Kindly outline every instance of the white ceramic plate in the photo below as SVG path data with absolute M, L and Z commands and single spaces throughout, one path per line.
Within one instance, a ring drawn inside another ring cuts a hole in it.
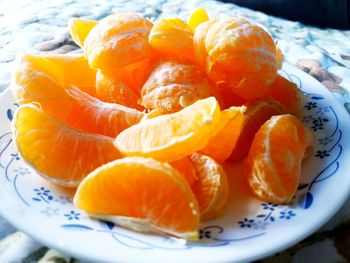
M 165 236 L 159 236 L 136 233 L 104 222 L 91 219 L 72 205 L 72 194 L 51 184 L 40 177 L 25 164 L 13 146 L 11 139 L 10 124 L 16 106 L 9 91 L 5 91 L 0 98 L 0 214 L 12 224 L 43 244 L 55 248 L 78 258 L 96 262 L 106 261 L 141 262 L 197 262 L 250 261 L 269 255 L 294 244 L 312 233 L 327 221 L 340 207 L 348 196 L 350 187 L 350 144 L 350 120 L 348 114 L 325 87 L 308 75 L 289 65 L 285 65 L 282 74 L 295 81 L 308 97 L 304 107 L 302 119 L 315 135 L 314 153 L 303 164 L 301 185 L 293 201 L 289 206 L 276 206 L 259 201 L 250 194 L 240 172 L 241 163 L 227 167 L 230 178 L 232 196 L 229 209 L 222 217 L 203 223 L 201 227 L 201 240 L 197 243 L 191 243 Z

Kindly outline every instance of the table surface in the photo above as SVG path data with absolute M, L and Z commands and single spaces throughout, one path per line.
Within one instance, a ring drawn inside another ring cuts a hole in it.
M 80 52 L 73 42 L 66 27 L 68 19 L 72 17 L 79 17 L 98 20 L 112 13 L 126 10 L 139 12 L 151 19 L 155 20 L 161 17 L 177 16 L 186 19 L 191 10 L 198 6 L 205 7 L 212 17 L 243 16 L 256 22 L 266 29 L 277 42 L 285 56 L 285 60 L 297 66 L 324 84 L 347 110 L 350 115 L 350 31 L 316 28 L 274 17 L 230 4 L 215 1 L 155 0 L 150 1 L 130 0 L 111 1 L 107 0 L 94 1 L 74 0 L 52 1 L 38 0 L 34 2 L 30 0 L 2 0 L 0 4 L 0 92 L 9 86 L 11 66 L 16 55 L 21 52 L 40 53 L 57 53 Z M 278 254 L 261 260 L 263 262 L 350 262 L 350 198 L 342 208 L 321 230 L 294 246 Z M 5 220 L 0 217 L 0 262 L 74 262 L 79 261 L 35 242 L 29 237 L 10 226 Z

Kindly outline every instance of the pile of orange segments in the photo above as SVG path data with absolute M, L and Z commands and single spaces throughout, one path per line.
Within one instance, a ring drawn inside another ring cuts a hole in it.
M 134 12 L 115 13 L 99 21 L 73 19 L 68 23 L 72 38 L 83 51 L 82 55 L 21 55 L 17 59 L 11 84 L 12 93 L 20 106 L 16 112 L 12 125 L 14 140 L 22 157 L 38 173 L 54 183 L 69 187 L 77 187 L 73 204 L 93 217 L 108 220 L 137 231 L 165 233 L 192 241 L 197 240 L 200 221 L 222 215 L 229 201 L 229 186 L 223 163 L 246 158 L 246 176 L 253 192 L 261 199 L 275 203 L 286 203 L 291 200 L 299 182 L 301 163 L 311 150 L 313 142 L 311 134 L 293 114 L 297 114 L 303 96 L 296 86 L 277 73 L 283 61 L 283 56 L 268 33 L 258 26 L 244 18 L 211 19 L 203 8 L 194 11 L 186 22 L 178 18 L 163 18 L 154 23 Z

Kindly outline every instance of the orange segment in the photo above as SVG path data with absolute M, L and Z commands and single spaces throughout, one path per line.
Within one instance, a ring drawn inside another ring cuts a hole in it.
M 181 174 L 183 175 L 191 187 L 193 184 L 197 179 L 196 173 L 192 164 L 188 156 L 183 158 L 175 161 L 168 163 L 174 168 Z
M 39 174 L 53 182 L 66 186 L 76 186 L 82 178 L 99 166 L 105 163 L 121 157 L 120 153 L 114 146 L 111 138 L 100 135 L 95 135 L 81 132 L 73 129 L 41 110 L 39 106 L 34 104 L 27 104 L 17 108 L 12 125 L 13 137 L 19 152 L 25 161 L 33 167 Z
M 199 151 L 201 153 L 209 156 L 217 161 L 222 162 L 226 160 L 230 156 L 233 149 L 236 144 L 238 136 L 240 135 L 240 128 L 244 120 L 244 112 L 246 111 L 246 107 L 242 106 L 243 107 L 232 107 L 221 112 L 220 122 L 217 128 L 218 132 L 212 137 L 210 139 L 208 143 L 204 148 Z
M 143 86 L 151 72 L 158 62 L 159 58 L 156 56 L 152 56 L 152 57 L 145 59 L 129 65 L 125 67 L 116 69 L 115 71 L 122 82 L 129 86 L 132 90 L 133 89 L 136 94 L 140 95 L 142 86 Z
M 98 70 L 96 78 L 96 97 L 103 101 L 113 103 L 117 103 L 122 105 L 140 110 L 144 110 L 142 106 L 137 103 L 140 97 L 134 90 L 122 83 L 118 77 L 118 74 L 112 71 L 108 72 L 106 71 Z
M 73 18 L 68 21 L 68 27 L 73 40 L 79 47 L 83 48 L 85 39 L 93 27 L 94 27 L 99 23 L 96 21 L 85 19 L 77 18 Z
M 230 160 L 236 160 L 240 159 L 246 155 L 253 140 L 255 134 L 259 129 L 262 124 L 272 116 L 275 115 L 283 114 L 284 110 L 280 104 L 274 100 L 269 98 L 252 101 L 246 104 L 247 110 L 243 114 L 242 118 L 243 120 L 240 124 L 235 127 L 238 131 L 233 132 L 234 136 L 238 136 L 235 139 L 235 144 L 230 156 Z
M 188 58 L 193 60 L 193 37 L 191 29 L 188 24 L 179 18 L 162 18 L 155 23 L 149 35 L 149 42 L 152 47 L 157 51 L 165 55 Z
M 313 142 L 312 134 L 308 130 L 297 118 L 291 115 L 274 116 L 269 120 L 263 124 L 255 136 L 246 161 L 246 172 L 249 183 L 252 190 L 258 197 L 265 201 L 278 204 L 283 203 L 288 203 L 296 192 L 300 177 L 301 169 L 301 163 L 304 158 L 306 153 L 310 152 Z
M 85 211 L 95 217 L 105 219 L 111 221 L 128 228 L 138 231 L 164 232 L 172 235 L 190 240 L 198 240 L 199 218 L 199 211 L 197 202 L 186 180 L 176 170 L 166 163 L 159 162 L 150 158 L 130 157 L 114 161 L 100 167 L 88 175 L 83 181 L 78 188 L 74 198 L 74 204 L 79 208 Z
M 122 105 L 109 103 L 104 103 L 82 92 L 78 89 L 73 89 L 65 90 L 71 100 L 70 111 L 66 107 L 66 111 L 62 111 L 61 114 L 66 114 L 62 120 L 75 127 L 82 130 L 112 137 L 114 137 L 127 128 L 135 124 L 140 122 L 144 115 L 144 113 L 132 108 L 129 108 Z M 60 114 L 56 112 L 55 114 Z
M 89 64 L 84 55 L 66 54 L 48 54 L 41 57 L 52 63 L 57 67 L 62 74 L 65 86 L 75 86 L 92 96 L 96 95 L 95 87 L 96 75 L 96 71 L 90 68 Z M 39 56 L 36 56 L 37 60 L 38 60 Z
M 228 203 L 229 191 L 229 187 L 226 173 L 220 164 L 219 164 L 214 160 L 207 156 L 195 153 L 191 155 L 191 160 L 196 172 L 198 179 L 192 187 L 193 192 L 197 198 L 200 210 L 201 215 L 201 219 L 203 220 L 215 217 L 219 215 L 223 212 L 226 207 Z
M 195 28 L 193 38 L 193 42 L 194 50 L 196 58 L 200 63 L 201 64 L 206 67 L 207 59 L 209 60 L 208 54 L 205 45 L 205 41 L 207 33 L 211 26 L 217 22 L 218 21 L 214 19 L 210 19 L 210 20 L 204 22 L 200 24 Z M 207 73 L 210 73 L 210 70 L 207 70 Z
M 205 70 L 211 80 L 219 87 L 219 91 L 223 94 L 223 98 L 227 107 L 235 105 L 236 104 L 230 104 L 226 102 L 232 96 L 231 94 L 233 93 L 230 86 L 228 86 L 228 82 L 227 78 L 230 74 L 218 66 L 212 58 L 208 54 L 205 43 L 208 31 L 212 26 L 219 21 L 215 19 L 211 19 L 198 25 L 195 29 L 193 39 L 194 50 L 197 61 Z M 223 93 L 222 86 L 226 87 Z M 234 95 L 237 96 L 237 94 Z
M 166 60 L 159 63 L 153 70 L 149 76 L 148 79 L 142 88 L 141 93 L 142 98 L 141 103 L 146 109 L 159 109 L 159 111 L 166 113 L 178 111 L 190 105 L 199 99 L 203 99 L 212 96 L 212 86 L 204 71 L 199 66 L 181 61 L 177 60 Z
M 104 103 L 73 86 L 65 86 L 64 79 L 59 79 L 63 75 L 59 67 L 54 67 L 53 63 L 46 57 L 33 56 L 25 54 L 18 62 L 14 69 L 13 78 L 11 85 L 11 90 L 17 102 L 21 104 L 35 102 L 39 103 L 43 109 L 76 129 L 109 136 L 114 137 L 123 130 L 140 121 L 144 115 L 142 112 L 116 104 Z
M 209 20 L 209 17 L 205 9 L 203 8 L 196 8 L 190 15 L 188 19 L 188 24 L 193 32 L 194 32 L 197 26 L 206 21 Z
M 271 97 L 281 103 L 284 107 L 287 113 L 294 114 L 298 112 L 305 97 L 301 90 L 298 88 L 296 84 L 290 81 L 279 75 L 278 74 L 274 81 L 271 85 L 269 90 L 266 95 Z
M 150 157 L 162 161 L 174 161 L 182 158 L 204 147 L 208 142 L 210 136 L 219 124 L 220 116 L 220 109 L 218 103 L 214 97 L 211 97 L 206 99 L 200 100 L 178 112 L 147 119 L 125 130 L 116 137 L 115 144 L 118 149 L 124 154 L 128 156 L 139 156 Z
M 75 86 L 92 96 L 95 96 L 95 87 L 96 71 L 90 68 L 88 62 L 84 56 L 79 54 L 48 54 L 46 55 L 35 56 L 36 63 L 42 63 L 45 68 L 51 67 L 50 65 L 44 63 L 48 62 L 53 64 L 59 70 L 62 75 L 63 79 L 63 86 Z M 44 60 L 41 62 L 39 60 Z
M 24 82 L 31 82 L 40 77 L 36 75 L 44 74 L 49 77 L 48 80 L 55 80 L 59 86 L 76 86 L 85 92 L 95 97 L 95 87 L 96 71 L 90 69 L 89 65 L 86 59 L 83 55 L 75 54 L 56 54 L 34 55 L 24 53 L 16 58 L 16 59 L 12 76 L 13 80 L 20 79 Z M 29 68 L 31 67 L 33 72 L 28 72 Z M 42 88 L 47 86 L 44 84 Z
M 151 55 L 151 48 L 148 42 L 148 35 L 152 27 L 152 23 L 148 20 L 138 14 L 130 12 L 121 12 L 109 16 L 100 21 L 89 33 L 84 43 L 84 52 L 88 60 L 91 67 L 97 69 L 109 69 L 117 68 L 131 64 L 147 58 Z

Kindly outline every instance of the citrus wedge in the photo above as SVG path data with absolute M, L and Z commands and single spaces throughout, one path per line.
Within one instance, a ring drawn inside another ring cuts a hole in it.
M 207 156 L 196 153 L 191 155 L 191 159 L 192 163 L 197 175 L 198 179 L 193 183 L 192 189 L 197 199 L 200 208 L 201 220 L 209 219 L 215 217 L 219 215 L 223 212 L 226 207 L 228 203 L 229 191 L 227 176 L 224 170 L 221 165 L 211 158 Z
M 162 18 L 155 23 L 151 30 L 148 38 L 149 42 L 153 49 L 164 55 L 170 56 L 183 57 L 190 59 L 194 59 L 193 42 L 193 34 L 191 29 L 186 22 L 179 18 Z
M 68 76 L 60 70 L 64 68 L 62 63 L 58 63 L 57 60 L 47 56 L 43 57 L 24 54 L 18 61 L 14 69 L 13 79 L 11 83 L 11 90 L 15 98 L 17 103 L 22 104 L 35 102 L 40 104 L 43 110 L 51 114 L 71 126 L 77 129 L 93 133 L 101 134 L 113 137 L 126 128 L 140 121 L 144 114 L 140 111 L 117 104 L 105 103 L 89 95 L 73 85 L 68 85 L 62 76 Z
M 68 21 L 68 27 L 73 40 L 79 47 L 83 48 L 85 39 L 93 27 L 94 27 L 99 23 L 96 21 L 85 19 L 77 18 L 73 18 Z
M 66 186 L 77 186 L 81 179 L 96 168 L 103 164 L 121 157 L 119 151 L 114 147 L 112 139 L 106 136 L 84 133 L 73 129 L 67 126 L 47 113 L 43 112 L 37 104 L 26 104 L 18 108 L 14 116 L 12 124 L 13 138 L 19 152 L 25 161 L 35 169 L 39 174 L 53 182 Z
M 194 32 L 197 26 L 202 23 L 209 20 L 209 17 L 205 9 L 203 8 L 196 8 L 190 15 L 188 19 L 188 24 L 193 32 Z
M 277 115 L 285 113 L 282 105 L 273 99 L 269 98 L 262 99 L 251 101 L 246 104 L 247 109 L 241 113 L 241 120 L 240 125 L 237 125 L 233 128 L 236 130 L 231 133 L 235 135 L 235 143 L 232 151 L 230 157 L 231 160 L 238 160 L 245 156 L 248 152 L 251 144 L 254 138 L 255 133 L 259 130 L 260 126 L 271 117 L 274 115 Z
M 241 107 L 231 107 L 222 111 L 219 125 L 217 134 L 211 137 L 207 145 L 202 149 L 198 152 L 207 155 L 211 157 L 217 161 L 222 162 L 226 160 L 230 156 L 232 151 L 236 144 L 238 137 L 240 134 L 240 128 L 244 121 L 244 113 L 247 107 L 243 106 Z
M 197 176 L 195 170 L 189 157 L 184 157 L 184 158 L 168 163 L 174 168 L 181 174 L 183 175 L 191 187 L 196 180 L 197 180 Z
M 219 124 L 220 118 L 220 109 L 217 101 L 213 96 L 206 99 L 200 100 L 178 112 L 164 115 L 145 120 L 125 130 L 118 135 L 115 140 L 116 147 L 126 156 L 136 156 L 151 157 L 158 160 L 165 161 L 172 161 L 180 159 L 202 148 L 207 144 L 210 137 Z
M 198 240 L 199 216 L 199 211 L 197 202 L 186 180 L 173 168 L 169 164 L 160 162 L 151 158 L 133 157 L 128 157 L 111 162 L 98 168 L 87 176 L 79 186 L 74 198 L 74 204 L 79 208 L 85 211 L 92 216 L 113 222 L 117 224 L 137 231 L 165 233 L 190 240 Z
M 251 189 L 258 197 L 265 201 L 277 204 L 288 203 L 293 197 L 297 189 L 299 183 L 301 172 L 301 165 L 302 161 L 311 151 L 313 143 L 313 138 L 311 133 L 296 116 L 288 115 L 282 115 L 274 116 L 263 124 L 256 134 L 252 143 L 246 162 L 246 173 Z

